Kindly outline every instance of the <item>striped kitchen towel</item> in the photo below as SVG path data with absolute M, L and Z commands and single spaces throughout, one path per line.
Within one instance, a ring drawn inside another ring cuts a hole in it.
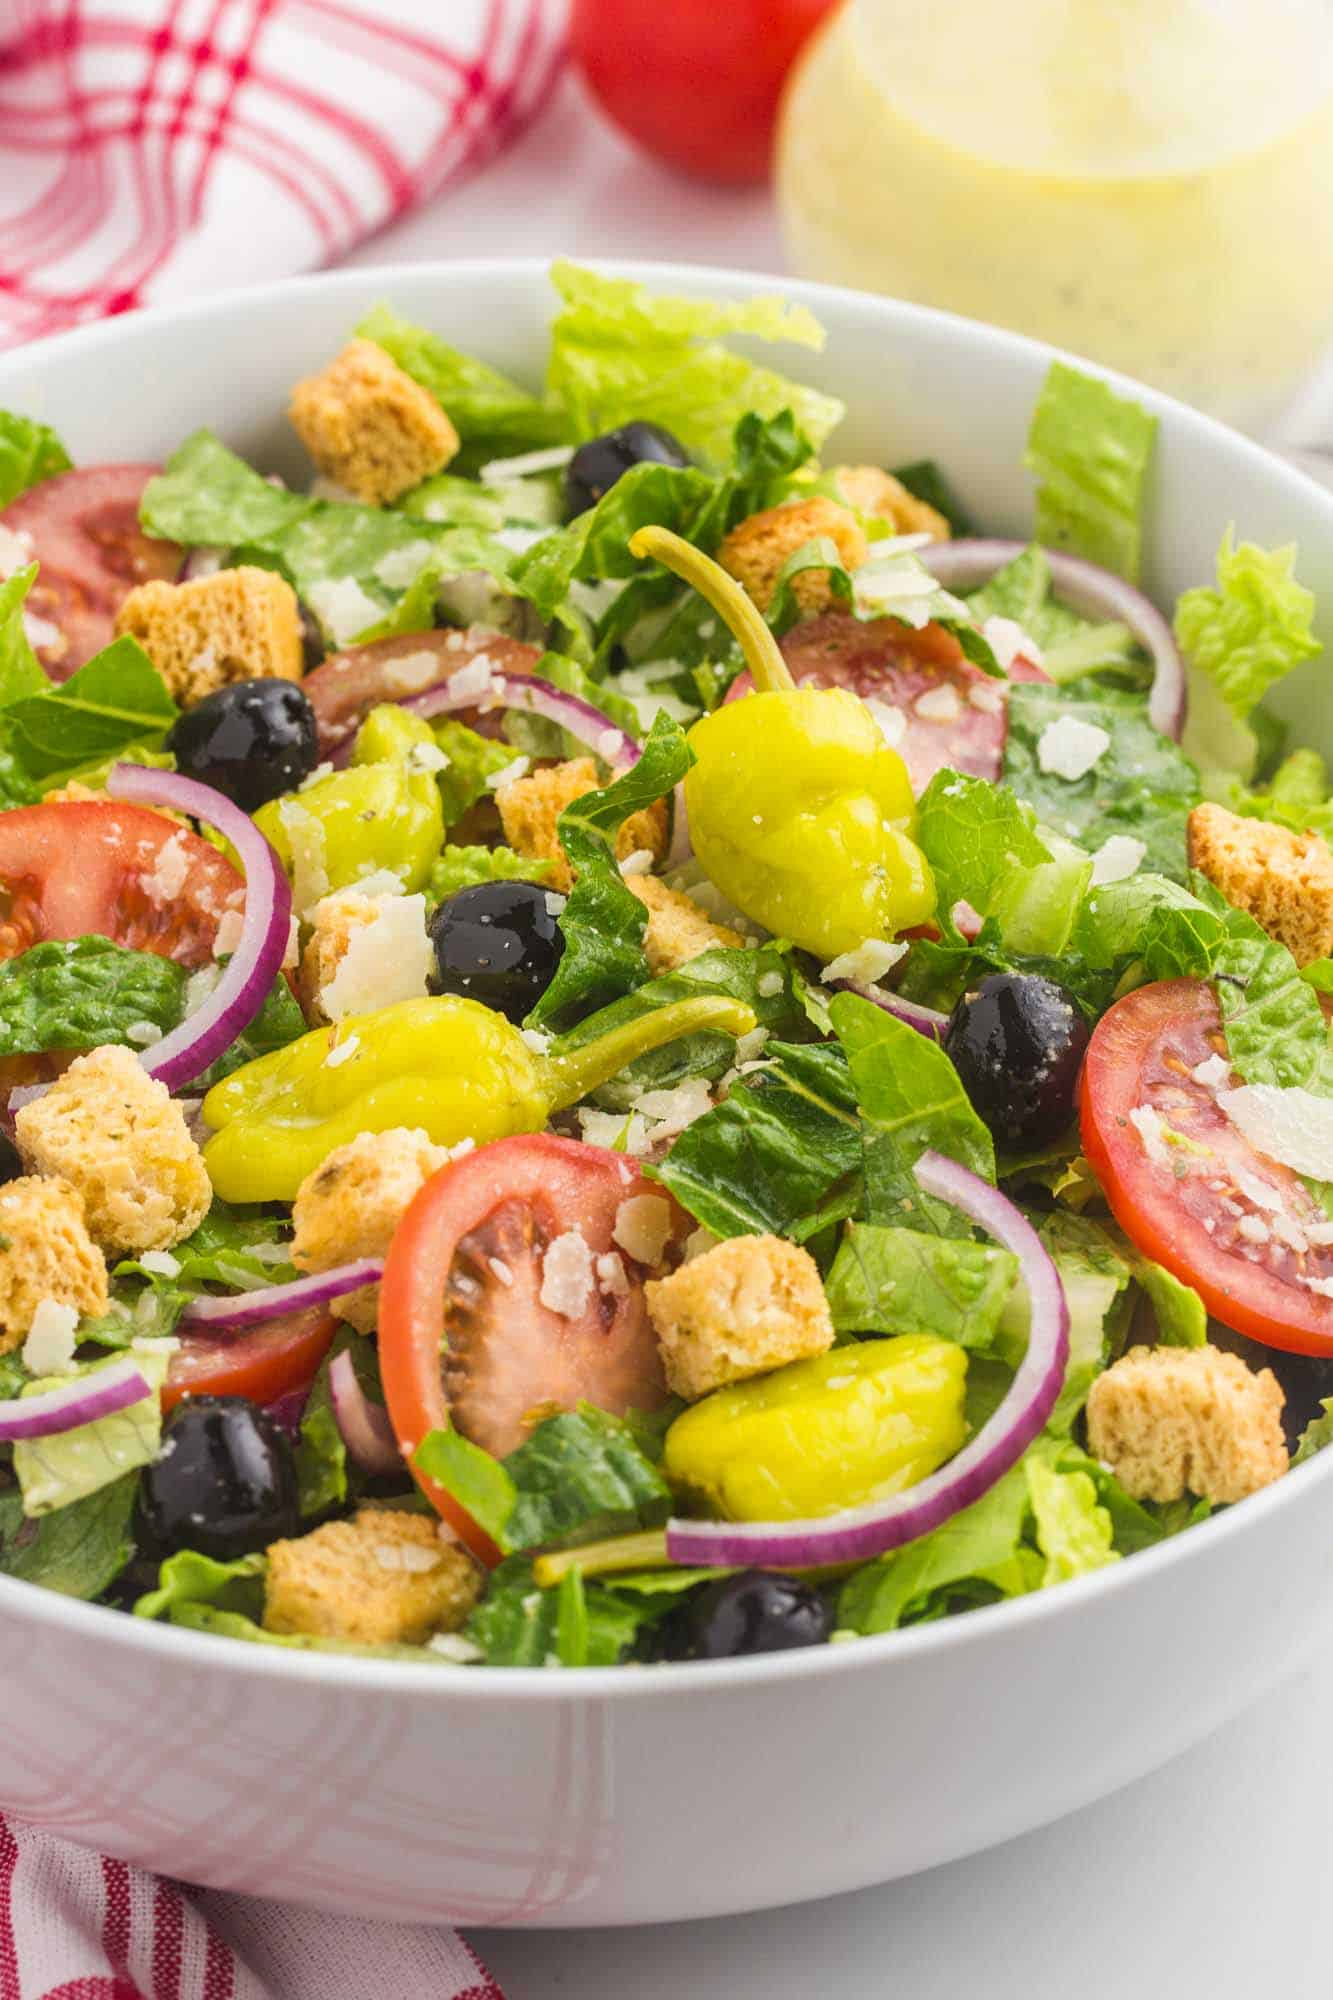
M 451 1930 L 367 1922 L 223 1894 L 186 1889 L 127 1864 L 80 1849 L 20 1821 L 0 1817 L 0 2000 L 504 2000 L 502 1992 L 467 1945 Z
M 541 106 L 559 64 L 566 0 L 0 0 L 0 348 L 145 303 L 177 299 L 321 266 L 497 152 Z

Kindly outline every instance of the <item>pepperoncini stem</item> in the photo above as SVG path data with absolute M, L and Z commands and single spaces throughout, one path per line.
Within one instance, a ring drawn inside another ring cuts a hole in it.
M 719 564 L 673 532 L 655 524 L 638 529 L 627 543 L 630 553 L 638 559 L 653 558 L 688 583 L 716 610 L 740 645 L 757 689 L 768 692 L 793 690 L 795 683 L 772 631 L 747 593 Z
M 576 1568 L 585 1576 L 666 1567 L 668 1563 L 665 1530 L 656 1530 L 621 1536 L 539 1556 L 533 1562 L 534 1579 L 541 1589 L 558 1585 L 567 1571 Z
M 557 1056 L 540 1058 L 538 1066 L 552 1111 L 565 1108 L 617 1075 L 640 1056 L 684 1036 L 710 1029 L 738 1036 L 750 1032 L 757 1025 L 752 1009 L 722 994 L 704 994 L 668 1004 L 612 1030 L 584 1046 Z

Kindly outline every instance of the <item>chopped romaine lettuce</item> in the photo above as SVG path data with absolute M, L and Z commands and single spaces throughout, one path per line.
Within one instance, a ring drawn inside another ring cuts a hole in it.
M 663 1615 L 663 1606 L 653 1598 L 621 1598 L 597 1582 L 584 1584 L 577 1567 L 567 1572 L 577 1583 L 563 1581 L 559 1590 L 543 1590 L 536 1585 L 529 1559 L 512 1555 L 491 1573 L 487 1594 L 472 1612 L 463 1635 L 479 1648 L 484 1663 L 493 1666 L 601 1666 L 617 1664 L 644 1625 Z
M 838 1333 L 931 1334 L 979 1352 L 989 1351 L 1017 1271 L 1017 1259 L 997 1246 L 885 1225 L 853 1223 L 847 1229 L 824 1284 L 835 1329 Z
M 1098 1489 L 1084 1470 L 1060 1470 L 1051 1458 L 1034 1448 L 1022 1461 L 1034 1518 L 1034 1537 L 1045 1562 L 1040 1585 L 1045 1588 L 1092 1572 L 1120 1559 L 1113 1545 L 1113 1523 L 1109 1512 L 1100 1504 Z
M 149 1393 L 123 1410 L 53 1436 L 15 1442 L 13 1460 L 26 1514 L 33 1517 L 51 1513 L 100 1490 L 152 1461 L 161 1443 L 161 1412 L 158 1392 L 166 1374 L 169 1357 L 162 1350 L 133 1349 L 135 1362 L 149 1387 Z M 34 1379 L 24 1394 L 42 1393 L 94 1375 L 100 1369 L 118 1364 L 113 1356 L 62 1376 Z
M 100 936 L 88 936 L 68 942 L 49 941 L 35 945 L 8 962 L 0 989 L 0 1057 L 67 1049 L 84 1050 L 112 1043 L 141 1047 L 154 1036 L 149 1031 L 165 1034 L 179 1023 L 187 974 L 177 964 L 159 954 L 128 949 Z
M 425 892 L 428 904 L 436 905 L 466 887 L 492 880 L 542 880 L 550 873 L 550 863 L 520 855 L 508 847 L 491 848 L 480 845 L 446 845 L 433 867 Z
M 72 462 L 58 436 L 49 426 L 9 411 L 0 410 L 0 508 L 6 507 L 21 494 L 38 483 L 70 468 Z
M 929 861 L 936 881 L 941 918 L 950 932 L 954 929 L 952 912 L 959 901 L 966 901 L 984 918 L 1002 893 L 1011 893 L 1016 875 L 1029 876 L 1055 859 L 1037 828 L 1033 813 L 1014 792 L 947 768 L 936 772 L 919 800 L 916 840 Z
M 1235 720 L 1244 723 L 1267 690 L 1303 661 L 1315 656 L 1322 648 L 1312 629 L 1315 601 L 1312 594 L 1295 580 L 1295 546 L 1264 550 L 1251 543 L 1235 544 L 1233 530 L 1228 528 L 1217 557 L 1217 586 L 1202 586 L 1183 593 L 1175 612 L 1175 633 L 1190 671 L 1192 695 L 1201 681 L 1212 685 Z
M 38 678 L 34 684 L 16 641 L 10 649 L 11 674 L 0 680 L 0 737 L 33 793 L 54 788 L 90 765 L 102 765 L 127 751 L 158 752 L 179 712 L 161 677 L 136 641 L 124 636 L 97 654 L 63 684 L 50 684 L 32 660 Z M 5 658 L 5 596 L 29 573 L 23 572 L 0 589 L 0 676 Z M 11 601 L 10 617 L 20 615 Z M 21 610 L 22 590 L 15 601 Z
M 1137 579 L 1141 559 L 1143 510 L 1158 421 L 1135 403 L 1119 396 L 1103 381 L 1057 360 L 1050 367 L 1032 419 L 1024 462 L 1037 479 L 1035 540 L 1050 547 L 1068 550 L 1132 580 Z
M 49 684 L 29 641 L 23 619 L 25 599 L 37 575 L 37 565 L 33 563 L 16 571 L 0 583 L 0 711 L 7 711 L 17 702 L 25 698 L 45 694 Z
M 16 1487 L 0 1492 L 0 1571 L 76 1598 L 94 1600 L 110 1587 L 135 1552 L 130 1528 L 139 1482 L 138 1471 L 130 1471 L 114 1482 L 33 1521 L 24 1514 L 22 1495 Z
M 769 418 L 788 408 L 817 449 L 844 414 L 841 402 L 788 380 L 721 345 L 722 337 L 734 333 L 818 349 L 825 335 L 809 312 L 766 295 L 724 305 L 657 294 L 637 284 L 558 261 L 550 274 L 563 302 L 554 322 L 547 391 L 566 411 L 573 436 L 586 438 L 636 418 L 662 423 L 690 451 L 716 464 L 725 464 L 735 425 L 747 411 Z
M 445 717 L 434 720 L 432 727 L 436 742 L 449 761 L 436 774 L 442 800 L 446 828 L 455 825 L 488 790 L 487 781 L 514 762 L 514 750 L 508 743 L 484 737 L 458 720 Z
M 1325 1398 L 1321 1404 L 1321 1415 L 1311 1420 L 1300 1437 L 1292 1461 L 1293 1465 L 1305 1464 L 1319 1452 L 1333 1444 L 1333 1398 Z
M 401 368 L 440 402 L 464 443 L 475 447 L 469 455 L 472 460 L 515 453 L 561 442 L 571 434 L 565 414 L 558 406 L 542 401 L 493 368 L 453 348 L 435 334 L 401 317 L 386 304 L 379 304 L 357 325 L 356 334 L 381 346 Z

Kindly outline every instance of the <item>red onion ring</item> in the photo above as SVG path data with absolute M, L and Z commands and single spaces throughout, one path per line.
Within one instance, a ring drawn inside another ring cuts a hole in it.
M 1113 618 L 1124 623 L 1153 660 L 1154 675 L 1148 702 L 1149 719 L 1160 732 L 1178 742 L 1186 720 L 1187 690 L 1184 664 L 1169 623 L 1143 593 L 1120 577 L 1094 563 L 1058 550 L 1043 549 L 1058 596 L 1076 613 L 1095 620 Z M 934 543 L 920 552 L 920 560 L 945 588 L 965 590 L 988 581 L 1000 569 L 1026 551 L 1027 542 L 996 538 L 966 538 L 944 543 Z
M 454 692 L 451 680 L 402 698 L 395 704 L 424 718 L 479 708 L 502 708 L 535 714 L 553 722 L 589 746 L 617 773 L 632 767 L 642 754 L 640 744 L 597 707 L 536 675 L 497 673 L 482 696 L 474 689 L 464 693 Z M 351 740 L 335 750 L 330 761 L 342 766 L 350 759 Z
M 335 1420 L 348 1452 L 362 1469 L 373 1474 L 387 1474 L 400 1470 L 403 1463 L 387 1412 L 368 1399 L 357 1377 L 350 1353 L 345 1350 L 331 1361 L 329 1372 L 329 1389 Z
M 201 1295 L 190 1302 L 181 1313 L 181 1322 L 196 1326 L 205 1325 L 217 1332 L 242 1332 L 278 1316 L 314 1307 L 379 1280 L 383 1271 L 383 1259 L 365 1258 L 287 1283 L 223 1296 Z
M 948 1463 L 920 1483 L 893 1497 L 833 1516 L 794 1522 L 738 1523 L 673 1519 L 667 1525 L 667 1554 L 681 1565 L 806 1567 L 870 1559 L 927 1534 L 987 1492 L 1011 1468 L 1042 1429 L 1060 1393 L 1068 1358 L 1069 1312 L 1057 1269 L 1030 1223 L 1005 1196 L 953 1160 L 929 1150 L 916 1163 L 915 1176 L 923 1191 L 952 1205 L 1017 1256 L 1030 1299 L 1030 1328 L 1026 1354 L 1002 1403 L 975 1437 Z
M 9 1442 L 59 1435 L 118 1412 L 152 1395 L 152 1388 L 131 1355 L 58 1388 L 0 1402 L 0 1441 Z
M 215 828 L 232 846 L 243 865 L 245 896 L 241 936 L 213 991 L 196 1011 L 139 1057 L 145 1071 L 174 1091 L 198 1076 L 248 1027 L 260 1010 L 286 957 L 290 937 L 291 891 L 275 851 L 248 815 L 215 789 L 176 774 L 120 762 L 113 767 L 105 784 L 108 796 L 150 806 L 166 806 Z
M 879 1007 L 883 1011 L 935 1042 L 941 1042 L 948 1027 L 950 1016 L 877 988 L 869 984 L 852 980 L 835 980 L 827 982 L 833 989 L 851 992 Z

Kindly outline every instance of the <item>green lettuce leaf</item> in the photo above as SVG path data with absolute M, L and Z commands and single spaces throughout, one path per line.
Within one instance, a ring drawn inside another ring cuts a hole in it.
M 1185 820 L 1202 796 L 1198 772 L 1189 757 L 1148 722 L 1146 696 L 1108 687 L 1075 694 L 1068 689 L 1034 683 L 1013 685 L 1009 699 L 1009 723 L 1003 763 L 1003 783 L 1031 807 L 1042 824 L 1092 852 L 1114 835 L 1130 836 L 1145 844 L 1144 868 L 1182 880 L 1185 875 Z M 1071 781 L 1041 769 L 1039 745 L 1047 726 L 1067 716 L 1105 731 L 1111 742 L 1084 777 Z
M 778 573 L 765 616 L 776 633 L 785 633 L 803 614 L 795 586 L 802 574 L 815 569 L 825 574 L 830 595 L 841 610 L 865 622 L 893 616 L 913 626 L 930 620 L 953 633 L 967 658 L 993 677 L 1001 677 L 1001 670 L 989 642 L 974 623 L 967 603 L 939 586 L 923 594 L 922 585 L 930 576 L 927 567 L 913 551 L 900 548 L 877 559 L 873 551 L 868 562 L 854 572 L 847 569 L 832 538 L 815 536 L 792 552 Z
M 1090 673 L 1112 671 L 1120 675 L 1146 676 L 1147 661 L 1127 625 L 1116 622 L 1094 624 L 1075 613 L 1055 595 L 1046 552 L 1035 543 L 995 573 L 984 586 L 967 596 L 968 611 L 979 624 L 998 616 L 1017 622 L 1041 650 L 1043 669 L 1051 680 L 1063 683 Z
M 1134 402 L 1120 397 L 1101 380 L 1057 360 L 1050 367 L 1032 419 L 1024 462 L 1037 478 L 1035 541 L 1054 548 L 1067 549 L 1134 581 L 1139 574 L 1147 481 L 1158 421 Z
M 558 406 L 540 400 L 498 371 L 452 347 L 432 332 L 401 317 L 386 304 L 376 305 L 356 328 L 357 335 L 381 346 L 395 362 L 441 404 L 465 444 L 495 448 L 489 455 L 512 455 L 564 441 L 571 433 L 566 415 Z
M 262 1615 L 267 1561 L 261 1552 L 224 1562 L 188 1549 L 165 1559 L 160 1566 L 157 1587 L 136 1600 L 133 1615 L 149 1619 L 170 1618 L 178 1606 L 191 1603 L 209 1605 L 257 1618 Z
M 163 471 L 147 483 L 140 504 L 140 522 L 147 534 L 176 541 L 188 547 L 205 546 L 227 549 L 245 544 L 260 545 L 307 514 L 315 503 L 308 497 L 270 483 L 205 428 L 192 433 L 167 460 Z
M 485 1664 L 496 1666 L 617 1665 L 645 1622 L 662 1615 L 652 1600 L 622 1599 L 598 1583 L 584 1583 L 578 1568 L 572 1569 L 559 1590 L 542 1590 L 535 1585 L 530 1560 L 518 1555 L 507 1558 L 491 1575 L 487 1593 L 472 1612 L 463 1635 L 480 1649 Z
M 176 1245 L 171 1255 L 178 1268 L 171 1274 L 146 1269 L 137 1259 L 124 1259 L 113 1268 L 110 1307 L 102 1317 L 83 1321 L 79 1337 L 110 1348 L 125 1348 L 138 1336 L 160 1337 L 172 1333 L 186 1304 L 215 1285 L 230 1293 L 293 1280 L 300 1275 L 287 1261 L 284 1252 L 291 1218 L 275 1209 L 230 1206 L 215 1196 L 208 1214 L 189 1238 Z
M 1244 723 L 1267 690 L 1303 661 L 1313 657 L 1322 649 L 1312 630 L 1315 602 L 1313 595 L 1295 580 L 1293 544 L 1267 551 L 1249 543 L 1235 544 L 1233 529 L 1227 529 L 1217 559 L 1217 584 L 1185 591 L 1176 606 L 1175 633 L 1189 669 L 1192 689 L 1200 680 L 1210 683 L 1236 721 Z
M 49 684 L 42 675 L 40 688 L 11 695 L 1 717 L 5 741 L 27 780 L 42 789 L 51 788 L 84 766 L 103 763 L 133 747 L 159 750 L 179 711 L 157 671 L 136 641 L 126 636 L 113 642 L 62 684 Z M 0 625 L 5 606 L 0 598 Z
M 435 740 L 448 759 L 448 764 L 436 773 L 441 794 L 446 828 L 456 824 L 475 803 L 487 793 L 489 779 L 514 762 L 514 750 L 508 744 L 484 737 L 461 722 L 447 717 L 431 723 Z
M 24 1515 L 22 1495 L 15 1487 L 0 1493 L 0 1572 L 85 1601 L 98 1598 L 114 1581 L 134 1554 L 131 1525 L 139 1482 L 138 1472 L 129 1472 L 116 1481 L 35 1520 Z
M 490 848 L 479 845 L 446 845 L 433 867 L 425 891 L 427 903 L 432 906 L 444 901 L 463 888 L 494 880 L 542 880 L 550 873 L 550 863 L 520 855 L 507 847 Z
M 1333 838 L 1333 810 L 1326 764 L 1320 753 L 1304 747 L 1286 757 L 1265 787 L 1247 788 L 1237 780 L 1226 781 L 1219 801 L 1241 816 L 1261 819 L 1299 833 L 1312 830 L 1326 840 Z
M 1069 1313 L 1069 1356 L 1060 1395 L 1047 1423 L 1050 1433 L 1067 1436 L 1085 1403 L 1094 1380 L 1107 1364 L 1132 1307 L 1131 1265 L 1097 1224 L 1076 1214 L 1057 1212 L 1042 1218 L 1038 1231 L 1058 1270 Z M 1026 1296 L 1013 1295 L 1001 1326 L 1002 1349 L 1011 1366 L 1016 1367 L 1026 1349 L 1028 1320 Z
M 851 1334 L 928 1334 L 953 1341 L 972 1351 L 989 1352 L 1017 1271 L 1017 1261 L 1008 1251 L 968 1239 L 927 1235 L 919 1230 L 852 1222 L 841 1242 L 824 1285 L 836 1332 Z
M 558 818 L 558 835 L 578 876 L 558 920 L 566 944 L 556 974 L 529 1017 L 533 1025 L 565 1025 L 574 1012 L 607 1002 L 648 979 L 648 969 L 642 946 L 648 912 L 623 882 L 613 850 L 615 836 L 626 819 L 670 793 L 694 761 L 682 730 L 666 716 L 658 716 L 637 763 L 608 786 L 573 801 Z
M 1305 1463 L 1333 1443 L 1333 1398 L 1325 1398 L 1321 1404 L 1321 1415 L 1311 1420 L 1300 1437 L 1292 1461 L 1293 1466 Z
M 787 408 L 817 449 L 842 417 L 844 407 L 836 400 L 800 386 L 720 344 L 724 336 L 735 333 L 817 349 L 823 346 L 823 330 L 806 310 L 766 296 L 723 305 L 654 293 L 641 285 L 557 261 L 550 274 L 563 303 L 553 325 L 547 391 L 567 412 L 574 436 L 592 436 L 636 418 L 658 422 L 672 431 L 687 449 L 712 462 L 724 463 L 736 423 L 747 411 L 770 417 Z
M 359 1386 L 371 1404 L 382 1405 L 383 1397 L 375 1344 L 346 1326 L 341 1326 L 314 1380 L 304 1410 L 294 1452 L 298 1481 L 300 1511 L 304 1519 L 313 1519 L 359 1496 L 365 1485 L 365 1475 L 349 1457 L 334 1414 L 329 1376 L 332 1362 L 341 1353 L 349 1354 Z
M 143 1040 L 128 1031 L 149 1023 L 163 1035 L 178 1025 L 187 975 L 177 964 L 159 955 L 129 949 L 97 935 L 67 942 L 50 941 L 35 945 L 8 963 L 0 990 L 0 1057 L 65 1049 L 87 1049 L 108 1044 L 143 1046 Z
M 72 461 L 56 433 L 49 426 L 8 411 L 0 410 L 0 508 L 6 507 L 21 494 L 38 483 L 70 468 Z
M 1022 1464 L 1005 1474 L 984 1496 L 925 1536 L 853 1573 L 841 1590 L 837 1612 L 839 1628 L 865 1635 L 881 1633 L 1003 1598 L 1024 1594 L 1038 1585 L 1042 1565 L 1023 1542 L 1031 1502 Z
M 932 866 L 941 910 L 952 928 L 951 912 L 959 901 L 968 901 L 982 917 L 991 914 L 994 904 L 1013 881 L 1016 871 L 1029 872 L 1053 861 L 1053 853 L 1037 829 L 1032 810 L 1010 790 L 946 768 L 935 773 L 920 798 L 915 838 Z
M 193 1089 L 206 1090 L 244 1064 L 286 1045 L 306 1032 L 307 1023 L 285 977 L 278 974 L 258 1013 L 237 1038 L 197 1081 Z M 225 956 L 218 964 L 225 967 Z
M 1087 1473 L 1080 1470 L 1063 1471 L 1038 1449 L 1028 1453 L 1022 1463 L 1034 1518 L 1036 1544 L 1046 1562 L 1040 1582 L 1043 1588 L 1088 1574 L 1121 1558 L 1113 1546 L 1114 1526 L 1109 1512 L 1101 1505 L 1097 1487 Z
M 161 1444 L 161 1413 L 158 1392 L 167 1370 L 168 1356 L 163 1351 L 135 1350 L 135 1361 L 149 1386 L 149 1394 L 120 1411 L 50 1437 L 17 1441 L 13 1449 L 13 1466 L 22 1493 L 25 1513 L 33 1517 L 52 1513 L 103 1489 L 153 1460 Z M 95 1375 L 98 1370 L 116 1364 L 113 1357 L 60 1376 L 35 1379 L 23 1393 L 37 1394 Z
M 23 622 L 24 603 L 39 568 L 33 563 L 0 582 L 0 711 L 6 711 L 19 700 L 46 692 L 50 685 L 32 649 Z
M 959 499 L 946 475 L 934 460 L 918 460 L 892 469 L 892 474 L 916 498 L 935 508 L 947 520 L 952 535 L 956 538 L 971 536 L 977 532 L 975 524 L 964 503 Z

